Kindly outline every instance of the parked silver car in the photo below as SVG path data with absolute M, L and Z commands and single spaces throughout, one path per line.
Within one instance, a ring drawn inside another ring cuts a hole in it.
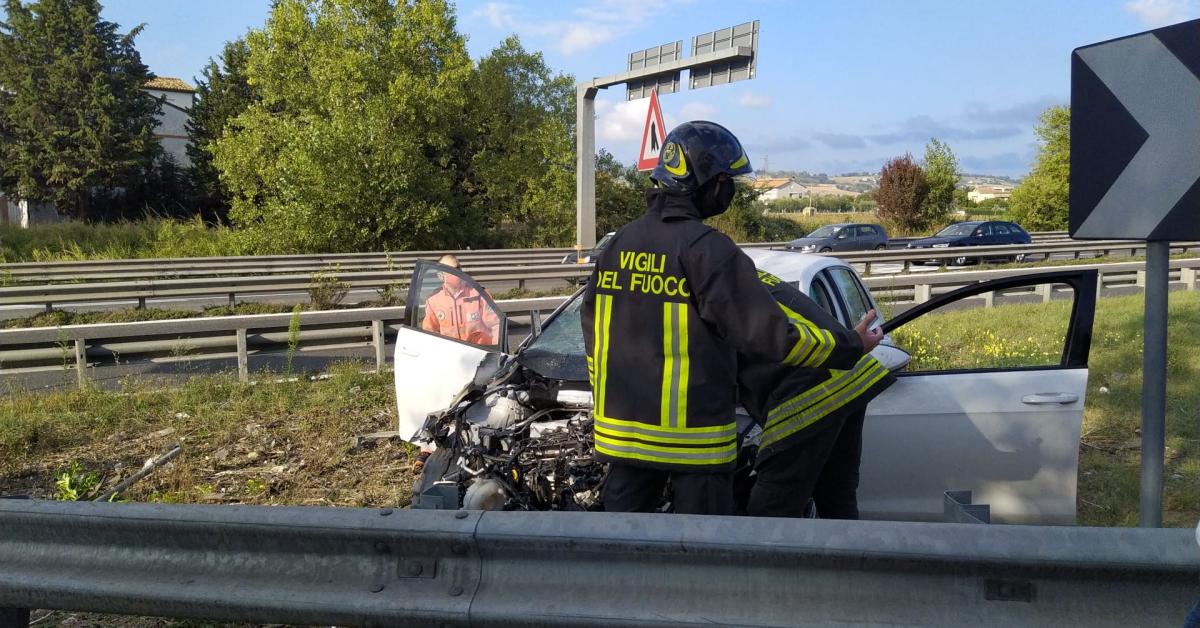
M 785 247 L 789 250 L 811 253 L 819 253 L 839 251 L 884 250 L 888 245 L 888 238 L 882 225 L 873 224 L 846 223 L 826 225 L 801 238 L 789 242 Z
M 910 356 L 888 340 L 875 351 L 878 358 L 898 372 L 898 382 L 869 404 L 865 421 L 859 500 L 865 518 L 900 520 L 941 520 L 945 490 L 971 490 L 976 503 L 990 503 L 993 522 L 1066 525 L 1075 521 L 1079 440 L 1088 374 L 1087 364 L 1096 294 L 1096 271 L 1068 270 L 996 280 L 968 286 L 917 305 L 881 325 L 889 333 L 919 318 L 962 307 L 960 301 L 998 290 L 1012 291 L 1047 283 L 1070 288 L 1076 302 L 1067 310 L 1062 350 L 1041 362 L 974 369 L 923 370 L 904 367 Z M 424 299 L 441 285 L 440 274 L 455 270 L 423 261 L 416 266 L 409 294 L 408 324 L 398 332 L 395 354 L 398 429 L 403 436 L 436 443 L 438 451 L 426 466 L 417 488 L 422 506 L 481 509 L 596 509 L 605 466 L 593 457 L 591 408 L 577 293 L 550 317 L 541 330 L 510 354 L 503 333 L 496 346 L 477 346 L 420 330 Z M 852 267 L 836 258 L 779 251 L 747 250 L 758 266 L 797 285 L 847 326 L 878 304 Z M 739 423 L 747 428 L 745 446 L 753 446 L 748 418 L 740 416 Z

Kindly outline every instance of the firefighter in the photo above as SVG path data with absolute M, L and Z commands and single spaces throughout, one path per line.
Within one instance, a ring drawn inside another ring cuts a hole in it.
M 581 314 L 593 400 L 595 446 L 599 458 L 611 464 L 602 495 L 605 510 L 620 512 L 650 512 L 659 505 L 668 479 L 673 489 L 675 512 L 696 514 L 733 514 L 732 474 L 737 452 L 734 417 L 737 351 L 758 360 L 799 365 L 830 349 L 828 337 L 815 335 L 790 321 L 761 283 L 750 259 L 727 237 L 701 221 L 726 211 L 735 195 L 735 177 L 753 171 L 739 140 L 723 126 L 700 120 L 676 126 L 665 138 L 658 165 L 651 175 L 657 186 L 648 192 L 646 214 L 617 231 L 597 259 L 583 299 Z
M 824 518 L 858 519 L 856 496 L 863 420 L 866 404 L 895 381 L 895 377 L 869 353 L 882 340 L 882 330 L 870 328 L 876 313 L 871 309 L 851 331 L 797 288 L 767 272 L 759 271 L 759 277 L 788 317 L 816 334 L 833 338 L 832 349 L 806 368 L 791 367 L 747 356 L 739 356 L 739 402 L 763 429 L 756 461 L 756 479 L 750 493 L 747 513 L 754 516 L 803 517 L 810 497 L 816 497 L 818 512 Z

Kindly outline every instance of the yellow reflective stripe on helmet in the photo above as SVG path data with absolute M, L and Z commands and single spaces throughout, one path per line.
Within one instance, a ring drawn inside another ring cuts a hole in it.
M 596 306 L 593 345 L 595 349 L 593 385 L 594 411 L 598 414 L 603 414 L 605 405 L 608 354 L 609 344 L 609 332 L 611 321 L 612 296 L 603 294 L 596 294 Z
M 747 155 L 743 152 L 739 159 L 734 162 L 730 164 L 730 169 L 735 170 L 747 164 L 748 163 L 748 159 Z
M 661 162 L 662 164 L 667 171 L 675 176 L 682 177 L 687 175 L 687 165 L 685 156 L 681 146 L 677 147 L 678 159 L 678 166 L 671 166 L 670 160 Z
M 856 398 L 888 374 L 886 369 L 877 363 L 873 367 L 858 374 L 851 383 L 832 396 L 826 396 L 821 403 L 802 412 L 798 412 L 781 419 L 775 424 L 763 429 L 761 447 L 766 448 L 792 435 L 834 412 Z

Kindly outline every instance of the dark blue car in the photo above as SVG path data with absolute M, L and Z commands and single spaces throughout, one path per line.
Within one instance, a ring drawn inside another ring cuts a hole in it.
M 969 221 L 952 224 L 931 237 L 919 239 L 909 243 L 906 249 L 937 249 L 954 247 L 1010 245 L 1031 243 L 1031 238 L 1027 232 L 1015 223 L 1004 221 Z M 981 258 L 964 255 L 949 260 L 955 265 L 963 265 L 981 262 Z M 991 257 L 987 260 L 1014 261 L 1022 261 L 1025 255 L 1015 254 Z M 929 260 L 935 263 L 944 263 L 946 260 Z

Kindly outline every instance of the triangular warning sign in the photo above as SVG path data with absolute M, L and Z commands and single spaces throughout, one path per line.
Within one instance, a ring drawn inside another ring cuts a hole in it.
M 652 90 L 646 120 L 637 167 L 639 171 L 653 170 L 658 163 L 661 150 L 666 131 L 657 96 L 657 90 Z

